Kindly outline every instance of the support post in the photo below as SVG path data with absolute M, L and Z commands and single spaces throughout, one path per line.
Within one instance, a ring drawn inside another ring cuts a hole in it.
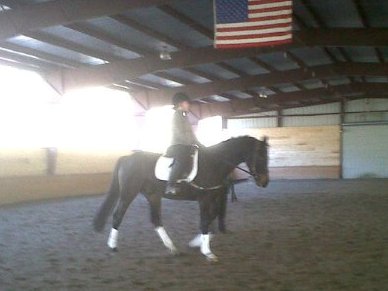
M 223 130 L 228 128 L 228 125 L 227 127 L 228 123 L 228 119 L 227 118 L 223 116 L 222 119 L 222 128 Z
M 343 159 L 344 155 L 343 150 L 344 152 L 343 142 L 344 144 L 343 137 L 344 132 L 343 134 L 344 129 L 343 124 L 345 123 L 346 119 L 345 120 L 346 114 L 346 102 L 347 102 L 346 98 L 342 98 L 340 104 L 340 152 L 339 150 L 340 156 L 340 167 L 339 171 L 340 171 L 339 175 L 340 179 L 343 179 Z
M 283 127 L 283 111 L 282 109 L 278 109 L 277 112 L 277 127 Z

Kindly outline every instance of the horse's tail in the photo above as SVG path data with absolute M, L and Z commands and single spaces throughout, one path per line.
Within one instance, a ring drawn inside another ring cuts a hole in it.
M 93 220 L 93 227 L 96 232 L 101 232 L 104 228 L 107 220 L 109 216 L 112 212 L 119 198 L 120 190 L 119 175 L 118 175 L 120 164 L 121 159 L 119 159 L 115 167 L 113 174 L 111 185 L 109 190 L 104 201 L 100 207 Z

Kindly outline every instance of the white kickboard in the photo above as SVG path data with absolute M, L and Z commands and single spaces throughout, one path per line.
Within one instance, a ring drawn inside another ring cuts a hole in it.
M 156 178 L 163 181 L 167 181 L 169 178 L 171 170 L 171 166 L 173 162 L 173 158 L 172 158 L 161 156 L 158 160 L 155 167 L 155 174 Z M 187 178 L 185 179 L 180 180 L 180 181 L 191 182 L 194 180 L 198 172 L 198 150 L 194 155 L 193 168 L 191 172 Z

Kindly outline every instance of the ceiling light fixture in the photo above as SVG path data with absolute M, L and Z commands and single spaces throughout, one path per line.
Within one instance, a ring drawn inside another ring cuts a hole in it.
M 160 59 L 164 61 L 167 61 L 172 60 L 172 57 L 170 52 L 168 51 L 166 46 L 163 46 L 161 51 L 160 52 Z

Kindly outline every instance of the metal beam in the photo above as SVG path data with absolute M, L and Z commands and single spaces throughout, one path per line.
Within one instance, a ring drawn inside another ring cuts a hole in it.
M 58 56 L 31 48 L 6 42 L 2 42 L 1 44 L 0 42 L 0 50 L 3 49 L 11 51 L 21 55 L 24 55 L 50 63 L 56 66 L 62 66 L 71 69 L 75 68 L 80 66 L 81 64 L 71 60 Z
M 202 34 L 212 40 L 214 36 L 212 31 L 205 27 L 200 24 L 182 13 L 168 5 L 163 5 L 157 8 L 161 9 L 160 10 L 174 18 L 179 21 L 190 27 L 194 30 Z
M 170 88 L 156 91 L 148 92 L 149 99 L 169 99 L 169 97 L 178 92 L 185 91 L 196 99 L 203 98 L 212 95 L 218 95 L 231 90 L 246 90 L 255 87 L 268 87 L 285 82 L 286 81 L 292 83 L 308 80 L 312 78 L 310 73 L 303 69 L 288 70 L 290 71 L 276 72 L 253 76 L 249 76 L 228 80 L 219 80 L 209 83 L 190 85 L 177 88 Z M 327 78 L 332 77 L 336 74 L 339 76 L 356 76 L 361 75 L 384 76 L 388 75 L 388 67 L 383 64 L 375 63 L 338 63 L 338 64 L 318 66 L 313 69 L 316 78 Z
M 275 105 L 285 108 L 284 106 L 303 106 L 299 102 L 307 102 L 311 105 L 311 102 L 327 102 L 335 100 L 339 100 L 345 96 L 349 99 L 361 98 L 359 96 L 386 98 L 388 90 L 388 83 L 355 83 L 351 86 L 345 85 L 334 86 L 339 95 L 331 93 L 323 88 L 287 93 L 274 94 L 266 98 L 259 98 L 257 97 L 245 99 L 235 99 L 228 102 L 220 102 L 204 104 L 198 103 L 193 104 L 193 111 L 202 118 L 218 115 L 227 116 L 232 116 L 245 114 L 255 112 L 262 111 L 266 109 L 271 110 L 276 110 Z M 131 94 L 139 101 L 148 104 L 148 108 L 167 105 L 170 104 L 170 96 L 165 96 L 162 98 L 154 98 L 150 92 L 143 91 Z
M 113 62 L 108 64 L 81 68 L 74 70 L 69 70 L 64 72 L 64 82 L 66 90 L 89 86 L 104 86 L 120 82 L 127 79 L 133 79 L 143 75 L 159 71 L 167 70 L 175 68 L 184 68 L 207 63 L 221 62 L 225 60 L 230 59 L 255 55 L 277 51 L 282 51 L 284 48 L 280 46 L 275 48 L 259 48 L 244 50 L 238 50 L 218 51 L 211 47 L 187 50 L 187 51 L 172 53 L 172 61 L 163 61 L 157 56 L 117 62 Z
M 94 18 L 122 13 L 128 10 L 165 4 L 176 1 L 170 0 L 132 0 L 130 1 L 116 0 L 55 0 L 34 4 L 24 5 L 20 7 L 3 12 L 0 16 L 0 40 L 2 40 L 23 34 L 27 32 L 36 30 L 48 27 L 62 25 Z
M 265 111 L 261 109 L 274 104 L 280 104 L 282 108 L 293 107 L 300 107 L 300 104 L 294 105 L 290 105 L 291 102 L 309 101 L 313 104 L 315 99 L 319 103 L 323 102 L 328 103 L 338 101 L 345 96 L 349 95 L 348 99 L 356 99 L 365 98 L 370 96 L 382 98 L 387 98 L 386 93 L 388 89 L 388 84 L 374 83 L 361 83 L 353 85 L 353 90 L 349 90 L 348 85 L 339 85 L 335 88 L 344 96 L 328 96 L 326 91 L 322 88 L 303 91 L 299 92 L 285 93 L 273 95 L 265 99 L 263 98 L 254 98 L 239 100 L 233 100 L 229 102 L 222 102 L 210 104 L 198 104 L 192 109 L 195 111 L 201 111 L 202 115 L 202 118 L 219 115 L 227 117 Z M 322 97 L 326 97 L 323 101 Z M 353 95 L 358 92 L 358 95 Z M 378 95 L 374 93 L 379 92 Z M 271 111 L 275 109 L 268 109 Z
M 271 53 L 301 46 L 303 45 L 294 44 L 290 45 L 262 48 L 255 48 L 235 50 L 217 50 L 211 47 L 199 48 L 172 53 L 172 61 L 162 61 L 158 56 L 115 62 L 107 64 L 64 71 L 64 85 L 66 90 L 87 86 L 102 86 L 120 82 L 127 79 L 133 79 L 142 75 L 164 70 L 175 68 L 185 68 L 208 63 L 217 63 L 235 58 L 252 57 L 267 53 Z M 303 43 L 310 46 L 349 46 L 353 45 L 357 46 L 361 45 L 366 46 L 371 45 L 375 46 L 386 45 L 386 39 L 388 39 L 388 29 L 376 29 L 372 28 L 370 29 L 308 29 L 296 33 Z
M 383 47 L 387 45 L 388 32 L 387 28 L 329 28 L 325 29 L 305 29 L 300 31 L 295 34 L 306 46 L 331 46 L 335 47 L 348 46 L 369 46 L 374 47 L 379 46 L 383 46 Z
M 369 111 L 363 110 L 365 111 L 358 111 L 338 112 L 318 113 L 313 113 L 309 114 L 305 113 L 297 114 L 282 114 L 282 113 L 274 115 L 275 114 L 261 115 L 241 116 L 242 117 L 235 116 L 228 118 L 231 119 L 258 119 L 267 118 L 298 117 L 306 117 L 325 116 L 334 115 L 349 114 L 353 114 L 374 113 L 388 113 L 388 110 L 375 110 Z
M 131 28 L 139 31 L 150 37 L 157 39 L 160 41 L 173 46 L 180 50 L 188 48 L 182 44 L 178 41 L 175 40 L 156 31 L 142 24 L 127 17 L 123 15 L 115 15 L 117 16 L 112 16 L 111 18 L 120 23 L 128 26 Z

